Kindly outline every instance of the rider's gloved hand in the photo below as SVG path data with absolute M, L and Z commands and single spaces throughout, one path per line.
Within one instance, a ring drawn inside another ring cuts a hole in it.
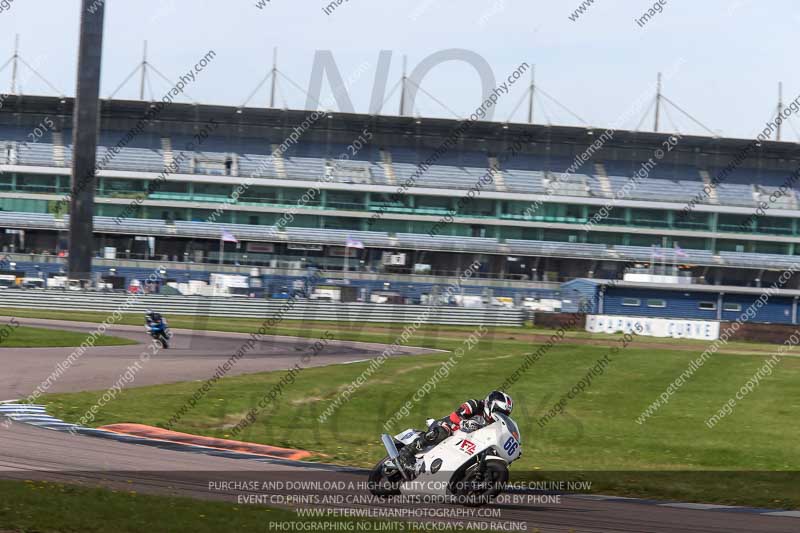
M 423 438 L 427 443 L 431 443 L 438 442 L 450 435 L 450 431 L 442 425 L 437 424 L 430 427 L 429 431 L 424 434 Z
M 471 419 L 466 419 L 461 421 L 460 426 L 461 431 L 468 433 L 475 431 L 481 427 L 481 425 L 478 421 Z

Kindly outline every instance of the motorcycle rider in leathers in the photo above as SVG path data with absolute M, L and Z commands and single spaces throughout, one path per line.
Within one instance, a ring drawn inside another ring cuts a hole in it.
M 413 442 L 401 449 L 398 456 L 398 461 L 405 467 L 409 469 L 413 468 L 415 461 L 414 456 L 426 447 L 438 444 L 447 438 L 455 431 L 459 429 L 470 432 L 489 424 L 495 421 L 493 415 L 498 412 L 510 416 L 513 406 L 513 402 L 510 396 L 503 392 L 495 390 L 488 394 L 484 400 L 469 399 L 447 417 L 438 420 L 431 424 L 427 431 Z

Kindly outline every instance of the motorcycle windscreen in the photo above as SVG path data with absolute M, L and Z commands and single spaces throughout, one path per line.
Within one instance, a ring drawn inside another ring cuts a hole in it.
M 494 415 L 503 421 L 511 434 L 514 436 L 517 441 L 521 444 L 521 435 L 518 427 L 516 423 L 509 417 L 501 413 L 495 413 Z

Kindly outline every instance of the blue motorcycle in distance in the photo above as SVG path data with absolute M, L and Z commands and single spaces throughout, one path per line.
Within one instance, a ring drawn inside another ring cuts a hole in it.
M 169 329 L 163 321 L 161 322 L 154 322 L 145 326 L 150 336 L 161 344 L 164 349 L 168 349 L 170 340 L 172 335 Z

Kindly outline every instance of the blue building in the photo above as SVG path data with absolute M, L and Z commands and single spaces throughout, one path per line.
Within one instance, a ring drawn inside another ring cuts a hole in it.
M 698 320 L 735 321 L 760 297 L 767 293 L 768 288 L 725 286 L 716 285 L 652 283 L 581 278 L 562 284 L 562 312 L 582 311 L 591 314 L 638 317 L 673 318 Z M 785 324 L 798 324 L 798 302 L 800 290 L 786 289 L 769 289 L 771 294 L 762 307 L 758 308 L 751 322 Z

